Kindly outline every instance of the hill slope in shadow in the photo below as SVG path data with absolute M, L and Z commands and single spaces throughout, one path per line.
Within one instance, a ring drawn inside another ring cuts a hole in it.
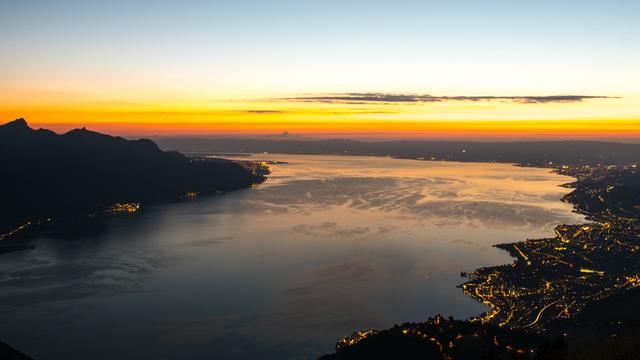
M 263 176 L 234 162 L 220 159 L 189 158 L 177 152 L 167 152 L 160 150 L 152 140 L 128 140 L 98 133 L 82 128 L 59 134 L 43 129 L 33 130 L 22 118 L 0 126 L 0 219 L 0 234 L 26 221 L 69 216 L 99 210 L 116 203 L 169 201 L 176 200 L 187 192 L 211 193 L 245 188 L 264 180 Z

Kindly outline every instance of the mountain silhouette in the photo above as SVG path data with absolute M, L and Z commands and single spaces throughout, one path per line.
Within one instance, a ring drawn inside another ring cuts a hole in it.
M 199 153 L 260 153 L 264 152 L 275 153 L 302 154 L 384 156 L 391 156 L 400 158 L 442 160 L 469 162 L 489 162 L 514 163 L 541 166 L 564 164 L 624 164 L 640 162 L 640 144 L 597 141 L 454 141 L 440 140 L 403 140 L 363 141 L 344 139 L 331 139 L 319 140 L 282 138 L 278 139 L 264 138 L 225 138 L 187 137 L 160 137 L 156 141 L 162 149 Z
M 0 234 L 27 221 L 81 215 L 99 210 L 116 203 L 139 202 L 143 203 L 176 200 L 187 192 L 198 192 L 203 194 L 240 189 L 264 180 L 263 176 L 254 173 L 235 162 L 219 159 L 189 158 L 177 152 L 164 152 L 151 140 L 128 140 L 95 132 L 82 128 L 60 134 L 44 129 L 32 130 L 24 119 L 18 119 L 0 126 L 0 214 Z

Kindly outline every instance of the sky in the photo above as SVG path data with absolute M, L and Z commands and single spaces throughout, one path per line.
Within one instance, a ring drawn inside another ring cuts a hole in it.
M 54 1 L 8 0 L 0 2 L 0 123 L 23 117 L 33 126 L 64 131 L 78 126 L 121 135 L 227 134 L 246 135 L 288 133 L 319 137 L 524 139 L 557 137 L 640 140 L 640 2 L 628 0 L 592 1 L 492 1 L 470 0 L 447 1 L 413 0 L 385 1 L 268 1 L 264 0 L 204 1 Z

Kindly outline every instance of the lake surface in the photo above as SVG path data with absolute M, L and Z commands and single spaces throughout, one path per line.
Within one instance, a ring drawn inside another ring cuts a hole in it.
M 583 222 L 570 206 L 558 200 L 570 190 L 558 186 L 573 179 L 550 173 L 549 169 L 523 168 L 505 164 L 435 162 L 366 157 L 265 155 L 242 159 L 287 161 L 273 166 L 268 181 L 255 188 L 187 202 L 148 207 L 140 214 L 109 219 L 92 233 L 65 238 L 42 236 L 32 240 L 36 249 L 0 255 L 0 339 L 39 359 L 242 359 L 246 358 L 307 359 L 332 351 L 336 340 L 359 328 L 387 328 L 398 322 L 422 320 L 437 313 L 464 318 L 483 312 L 486 307 L 465 296 L 457 286 L 464 281 L 459 272 L 513 261 L 503 251 L 493 248 L 493 244 L 550 236 L 556 224 Z

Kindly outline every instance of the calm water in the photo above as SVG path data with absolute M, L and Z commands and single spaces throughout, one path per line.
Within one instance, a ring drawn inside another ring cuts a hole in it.
M 552 235 L 554 224 L 580 222 L 583 218 L 571 212 L 571 206 L 558 201 L 568 190 L 557 186 L 572 180 L 543 170 L 500 164 L 471 164 L 360 157 L 261 155 L 254 159 L 285 161 L 289 164 L 274 165 L 270 180 L 256 188 L 190 202 L 146 208 L 142 214 L 111 219 L 92 235 L 71 239 L 37 238 L 35 250 L 0 255 L 0 339 L 40 359 L 138 359 L 313 358 L 332 350 L 336 339 L 360 328 L 384 328 L 403 321 L 417 321 L 438 313 L 464 318 L 484 311 L 484 307 L 463 295 L 456 286 L 463 281 L 459 272 L 512 261 L 508 256 L 490 245 Z

